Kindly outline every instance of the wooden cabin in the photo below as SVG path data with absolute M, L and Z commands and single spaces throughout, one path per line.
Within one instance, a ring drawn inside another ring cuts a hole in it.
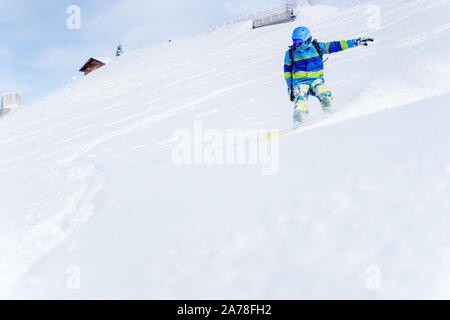
M 1 99 L 0 112 L 0 116 L 4 115 L 8 113 L 13 109 L 19 106 L 20 106 L 21 100 L 21 94 L 19 93 L 10 93 L 8 94 L 4 94 Z
M 2 108 L 12 108 L 16 107 L 20 105 L 21 98 L 21 94 L 19 93 L 7 93 L 9 94 L 5 94 L 2 96 L 1 105 Z
M 84 73 L 85 76 L 92 72 L 93 71 L 98 69 L 106 65 L 111 60 L 108 58 L 90 58 L 83 66 L 79 71 Z
M 254 17 L 253 26 L 254 29 L 267 26 L 284 23 L 295 21 L 296 17 L 294 11 L 297 4 L 288 2 L 287 4 L 261 12 Z

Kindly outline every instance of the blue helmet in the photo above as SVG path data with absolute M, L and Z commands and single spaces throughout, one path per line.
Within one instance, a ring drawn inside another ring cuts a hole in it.
M 295 45 L 303 43 L 305 47 L 306 46 L 309 45 L 312 41 L 312 36 L 310 30 L 306 27 L 298 27 L 293 31 L 292 38 L 293 41 Z M 304 46 L 299 46 L 302 47 Z

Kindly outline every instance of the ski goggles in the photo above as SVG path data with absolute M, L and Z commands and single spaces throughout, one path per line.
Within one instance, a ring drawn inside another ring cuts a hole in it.
M 295 46 L 300 46 L 306 44 L 306 41 L 301 39 L 294 39 L 293 42 Z

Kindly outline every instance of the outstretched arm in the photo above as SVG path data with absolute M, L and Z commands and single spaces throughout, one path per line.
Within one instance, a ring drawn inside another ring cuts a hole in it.
M 324 54 L 330 54 L 342 51 L 362 45 L 367 46 L 369 41 L 370 42 L 374 41 L 373 39 L 369 38 L 359 38 L 357 39 L 347 40 L 328 42 L 320 42 L 319 44 Z

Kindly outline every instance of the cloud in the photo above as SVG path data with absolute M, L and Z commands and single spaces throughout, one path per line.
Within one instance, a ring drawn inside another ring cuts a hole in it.
M 237 18 L 242 15 L 251 14 L 255 12 L 255 11 L 259 11 L 280 5 L 286 3 L 286 1 L 280 0 L 243 0 L 239 1 L 225 1 L 225 7 L 228 13 L 233 16 Z
M 24 64 L 33 69 L 43 71 L 50 72 L 60 70 L 66 70 L 72 67 L 75 69 L 85 62 L 85 57 L 88 58 L 89 54 L 89 49 L 85 49 L 81 50 L 75 46 L 54 46 L 42 51 L 32 59 L 24 62 Z
M 117 43 L 122 42 L 126 52 L 174 39 L 198 34 L 239 16 L 279 4 L 281 0 L 226 0 L 222 1 L 196 0 L 167 1 L 163 0 L 94 0 L 61 0 L 57 1 L 51 0 L 32 1 L 26 0 L 0 0 L 0 64 L 3 78 L 2 87 L 15 88 L 23 91 L 25 100 L 32 100 L 63 83 L 77 72 L 78 68 L 91 56 L 113 56 Z M 70 4 L 78 4 L 81 9 L 81 30 L 67 30 L 66 25 L 67 16 L 66 9 Z
M 0 44 L 0 63 L 8 63 L 13 56 L 12 52 L 10 48 L 4 44 Z
M 194 35 L 203 31 L 207 31 L 211 28 L 222 23 L 257 10 L 280 4 L 280 0 L 234 0 L 222 1 L 200 0 L 170 2 L 163 0 L 155 0 L 151 1 L 143 0 L 118 0 L 106 6 L 95 15 L 85 20 L 83 27 L 94 33 L 97 37 L 102 37 L 105 42 L 117 42 L 121 41 L 130 49 L 136 49 L 171 39 Z M 86 39 L 93 34 L 86 34 Z
M 207 29 L 208 16 L 203 8 L 207 8 L 210 1 L 202 0 L 197 0 L 182 4 L 179 2 L 169 2 L 161 0 L 148 1 L 146 0 L 118 0 L 111 5 L 107 6 L 94 17 L 84 23 L 83 28 L 87 28 L 96 34 L 102 36 L 104 41 L 125 42 L 127 46 L 133 49 L 168 40 L 169 37 L 176 37 L 185 36 L 194 32 L 198 32 L 200 28 Z M 215 8 L 210 3 L 209 8 Z
M 16 1 L 1 0 L 0 3 L 0 23 L 10 23 L 15 21 L 18 15 L 22 15 L 24 12 L 28 12 L 28 8 L 24 0 L 14 0 Z

